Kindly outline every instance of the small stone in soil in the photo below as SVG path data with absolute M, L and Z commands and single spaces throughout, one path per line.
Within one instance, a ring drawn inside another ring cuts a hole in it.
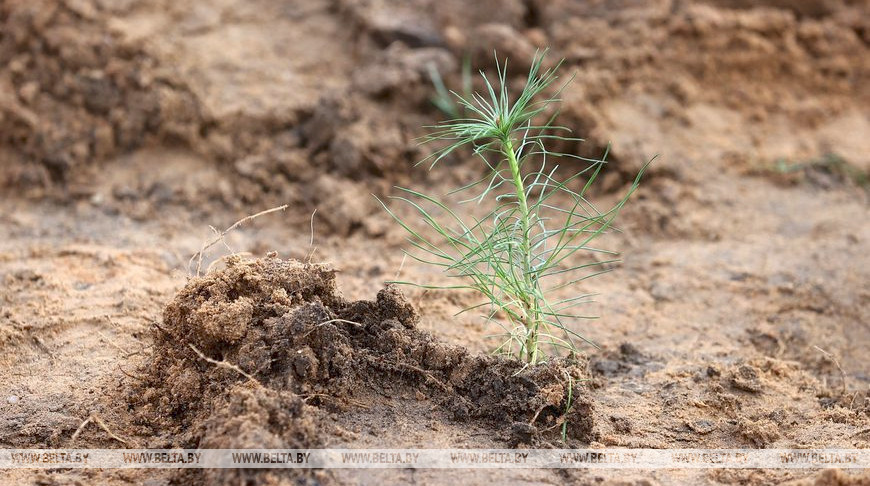
M 527 423 L 521 422 L 514 422 L 511 427 L 511 443 L 514 447 L 518 444 L 532 444 L 534 438 L 537 434 L 538 431 L 536 427 Z
M 704 435 L 708 434 L 713 431 L 716 427 L 714 423 L 709 420 L 704 419 L 700 419 L 693 422 L 687 423 L 688 427 L 693 431 L 699 434 Z
M 761 392 L 763 388 L 762 382 L 759 377 L 758 372 L 754 367 L 747 365 L 742 365 L 735 371 L 731 381 L 734 387 L 741 390 L 756 393 Z

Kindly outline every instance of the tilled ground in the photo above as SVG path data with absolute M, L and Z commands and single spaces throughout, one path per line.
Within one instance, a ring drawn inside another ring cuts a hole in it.
M 431 104 L 430 69 L 438 69 L 449 86 L 460 88 L 463 56 L 486 68 L 493 49 L 509 57 L 518 84 L 536 47 L 550 46 L 574 77 L 558 120 L 589 141 L 562 150 L 597 156 L 612 142 L 611 161 L 595 198 L 605 207 L 650 156 L 661 154 L 605 243 L 623 253 L 624 264 L 580 290 L 602 294 L 589 313 L 602 316 L 581 329 L 602 347 L 582 362 L 557 365 L 584 379 L 568 444 L 637 447 L 868 447 L 870 426 L 870 277 L 867 172 L 869 168 L 868 12 L 861 2 L 520 2 L 355 2 L 116 2 L 71 1 L 0 3 L 0 218 L 0 360 L 6 369 L 0 388 L 0 443 L 8 447 L 99 447 L 228 444 L 231 439 L 348 447 L 500 447 L 561 444 L 551 428 L 565 419 L 563 370 L 533 370 L 528 381 L 510 382 L 515 364 L 483 357 L 495 329 L 456 311 L 477 301 L 465 293 L 403 289 L 414 310 L 397 317 L 383 311 L 391 291 L 377 295 L 386 280 L 444 281 L 434 270 L 402 261 L 402 235 L 370 195 L 388 194 L 393 183 L 442 191 L 481 174 L 474 161 L 457 159 L 430 173 L 411 167 L 424 154 L 413 139 L 441 115 Z M 338 483 L 496 481 L 695 484 L 865 484 L 867 476 L 809 471 L 635 471 L 624 474 L 588 471 L 347 471 L 309 474 L 307 480 Z M 192 289 L 253 274 L 272 276 L 278 258 L 327 263 L 337 272 L 322 289 L 294 301 L 294 284 L 267 278 L 288 296 L 282 308 L 259 287 L 190 303 Z M 44 484 L 197 481 L 240 478 L 133 471 L 6 472 L 4 480 Z M 218 227 L 283 202 L 290 208 L 261 218 L 228 235 L 225 242 L 240 256 L 265 257 L 257 263 L 208 255 L 206 277 L 188 280 L 188 259 Z M 470 368 L 511 389 L 476 390 L 463 378 Z M 204 408 L 163 420 L 182 396 L 197 400 Z M 202 360 L 195 350 L 245 369 L 252 379 Z M 97 415 L 116 438 L 93 421 L 72 437 L 86 417 Z M 289 349 L 306 358 L 285 363 Z M 211 413 L 224 408 L 248 419 Z M 279 474 L 258 480 L 293 481 Z

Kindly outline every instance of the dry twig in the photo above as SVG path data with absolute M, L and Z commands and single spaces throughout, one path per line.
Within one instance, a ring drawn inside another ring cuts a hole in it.
M 845 395 L 847 391 L 847 376 L 845 372 L 836 358 L 831 353 L 827 352 L 819 347 L 814 345 L 814 348 L 823 354 L 827 358 L 833 362 L 839 371 L 841 375 L 842 379 L 842 394 Z
M 113 439 L 127 446 L 128 442 L 117 435 L 109 429 L 108 425 L 96 414 L 92 413 L 87 419 L 86 418 L 73 434 L 71 438 L 72 443 L 76 441 L 78 437 L 87 425 L 92 422 L 97 424 L 102 429 Z
M 260 385 L 258 380 L 237 366 L 224 360 L 218 361 L 208 357 L 198 349 L 191 343 L 187 345 L 202 359 L 217 366 L 237 372 L 249 380 L 259 385 Z
M 188 263 L 188 271 L 189 273 L 194 261 L 196 261 L 196 276 L 200 276 L 203 257 L 206 250 L 223 241 L 224 237 L 230 232 L 244 223 L 264 215 L 279 211 L 285 210 L 289 205 L 285 204 L 277 207 L 262 211 L 252 215 L 247 216 L 237 221 L 222 232 L 218 233 L 215 238 L 202 246 L 201 250 L 194 254 L 190 259 Z M 212 227 L 211 228 L 217 233 L 217 231 Z M 229 248 L 225 242 L 223 243 Z

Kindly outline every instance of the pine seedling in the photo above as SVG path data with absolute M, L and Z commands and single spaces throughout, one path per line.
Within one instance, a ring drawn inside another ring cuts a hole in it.
M 579 319 L 593 318 L 575 312 L 595 294 L 579 293 L 555 300 L 552 296 L 561 289 L 577 289 L 581 282 L 609 270 L 616 261 L 614 252 L 592 246 L 592 241 L 606 231 L 639 182 L 643 169 L 624 196 L 611 209 L 601 212 L 585 196 L 605 164 L 606 154 L 599 160 L 548 151 L 547 142 L 581 140 L 567 136 L 570 130 L 553 124 L 553 117 L 541 123 L 551 105 L 558 103 L 561 89 L 552 90 L 559 66 L 543 70 L 544 53 L 535 55 L 524 89 L 515 99 L 509 96 L 506 63 L 496 63 L 497 77 L 495 84 L 481 71 L 487 92 L 464 96 L 452 93 L 467 116 L 440 123 L 423 141 L 441 146 L 423 162 L 433 167 L 460 148 L 466 147 L 490 169 L 485 177 L 448 194 L 468 194 L 460 204 L 473 202 L 488 208 L 484 217 L 463 216 L 437 197 L 406 188 L 397 188 L 402 195 L 390 198 L 410 205 L 422 226 L 398 216 L 385 205 L 385 209 L 406 231 L 413 250 L 406 252 L 412 259 L 439 267 L 462 282 L 455 285 L 429 285 L 411 282 L 395 282 L 427 288 L 471 289 L 486 298 L 484 303 L 462 310 L 486 309 L 485 318 L 503 327 L 505 339 L 495 352 L 514 355 L 531 365 L 546 359 L 548 349 L 555 354 L 576 353 L 579 340 L 595 345 L 570 327 Z M 560 180 L 554 160 L 570 160 L 570 167 L 583 166 Z

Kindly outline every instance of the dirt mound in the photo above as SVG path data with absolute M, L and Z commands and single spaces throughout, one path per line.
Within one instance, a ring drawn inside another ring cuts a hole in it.
M 333 270 L 324 265 L 287 261 L 272 257 L 248 262 L 233 256 L 225 269 L 190 281 L 165 309 L 163 322 L 155 329 L 155 352 L 140 372 L 148 377 L 129 396 L 142 424 L 151 427 L 164 446 L 227 448 L 302 448 L 324 446 L 341 433 L 327 420 L 327 412 L 341 410 L 377 396 L 393 396 L 410 393 L 439 404 L 458 421 L 473 421 L 513 433 L 509 443 L 542 444 L 557 439 L 565 423 L 567 438 L 588 443 L 592 438 L 592 409 L 579 383 L 587 376 L 585 362 L 558 360 L 526 368 L 518 361 L 469 353 L 465 348 L 442 343 L 416 327 L 419 315 L 395 287 L 389 286 L 379 292 L 376 301 L 345 302 L 337 292 Z

